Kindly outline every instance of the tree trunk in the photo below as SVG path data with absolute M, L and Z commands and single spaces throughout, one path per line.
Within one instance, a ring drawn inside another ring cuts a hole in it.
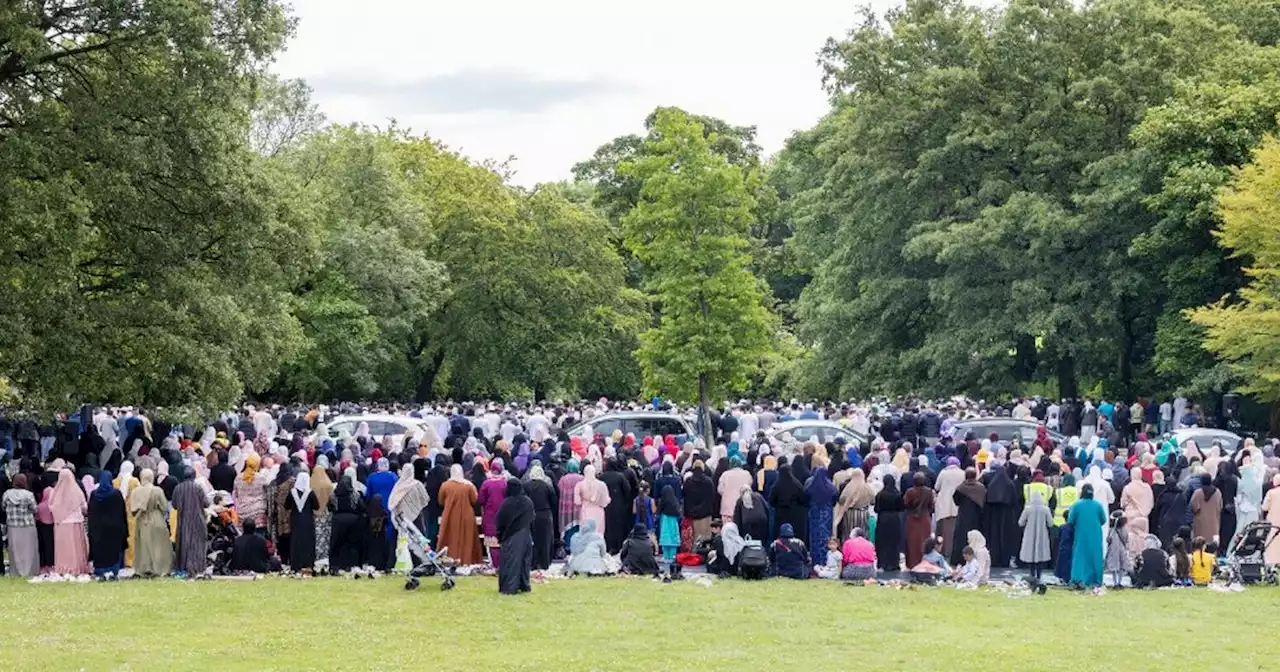
M 699 414 L 701 419 L 703 439 L 708 450 L 714 445 L 714 434 L 711 424 L 711 419 L 709 405 L 709 383 L 706 374 L 700 374 L 698 383 L 699 385 Z
M 1079 397 L 1078 381 L 1075 368 L 1074 358 L 1068 354 L 1064 354 L 1057 360 L 1057 374 L 1060 398 L 1065 399 L 1074 399 Z
M 416 401 L 423 402 L 430 401 L 435 398 L 434 391 L 434 387 L 444 360 L 444 352 L 442 348 L 433 354 L 427 364 L 419 379 L 415 397 Z

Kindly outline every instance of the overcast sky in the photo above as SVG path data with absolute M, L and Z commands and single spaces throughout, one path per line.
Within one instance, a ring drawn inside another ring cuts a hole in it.
M 670 105 L 759 128 L 759 141 L 768 153 L 778 150 L 790 132 L 813 125 L 827 109 L 815 56 L 827 37 L 843 35 L 853 24 L 858 0 L 729 1 L 725 0 L 539 0 L 533 3 L 516 0 L 293 0 L 298 32 L 275 67 L 282 76 L 304 78 L 313 86 L 317 103 L 333 121 L 383 124 L 391 117 L 417 131 L 424 131 L 474 159 L 517 157 L 515 181 L 526 185 L 569 177 L 572 165 L 615 136 L 641 131 L 643 118 L 658 105 Z

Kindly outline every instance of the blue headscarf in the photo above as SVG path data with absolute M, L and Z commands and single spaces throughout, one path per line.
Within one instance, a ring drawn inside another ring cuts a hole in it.
M 741 457 L 741 451 L 739 441 L 730 441 L 727 447 L 727 457 L 731 459 L 735 457 Z
M 859 448 L 856 444 L 849 447 L 846 452 L 847 460 L 851 468 L 860 469 L 863 465 L 863 459 L 859 452 Z
M 930 472 L 936 474 L 941 471 L 943 466 L 942 463 L 937 456 L 937 452 L 933 446 L 925 448 L 924 452 L 927 462 L 927 466 Z
M 111 472 L 106 470 L 102 470 L 99 475 L 99 484 L 97 489 L 92 493 L 96 500 L 103 500 L 116 491 L 112 484 L 113 476 Z
M 805 489 L 809 496 L 811 502 L 821 503 L 826 506 L 830 506 L 838 496 L 838 492 L 829 476 L 825 467 L 819 466 L 813 470 L 813 473 Z

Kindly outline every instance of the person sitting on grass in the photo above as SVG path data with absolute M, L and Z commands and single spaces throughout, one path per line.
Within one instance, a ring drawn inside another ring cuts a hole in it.
M 775 576 L 797 579 L 808 579 L 810 560 L 808 550 L 802 541 L 794 537 L 794 527 L 789 523 L 783 523 L 779 531 L 779 538 L 770 545 L 769 553 L 771 565 L 775 570 Z
M 737 558 L 743 547 L 744 540 L 739 531 L 736 523 L 723 524 L 717 519 L 712 521 L 711 526 L 712 536 L 709 543 L 711 550 L 707 560 L 707 571 L 711 574 L 724 578 L 728 576 L 737 574 Z
M 1145 548 L 1139 556 L 1137 562 L 1133 585 L 1138 588 L 1160 588 L 1173 585 L 1174 579 L 1169 566 L 1168 556 L 1162 550 L 1159 538 L 1154 535 L 1148 534 L 1144 540 Z
M 1197 586 L 1206 586 L 1212 581 L 1214 568 L 1216 564 L 1216 555 L 1218 548 L 1216 542 L 1206 542 L 1202 537 L 1198 537 L 1192 542 L 1193 553 L 1191 559 L 1191 567 L 1190 571 L 1192 583 Z
M 1170 557 L 1175 584 L 1181 586 L 1187 586 L 1191 585 L 1191 559 L 1189 555 L 1186 551 L 1186 545 L 1185 540 L 1181 537 L 1175 537 L 1172 541 L 1172 553 Z
M 952 569 L 943 554 L 938 550 L 939 538 L 929 538 L 924 541 L 922 560 L 910 571 L 936 574 L 942 577 L 949 577 L 952 573 Z
M 636 523 L 633 527 L 631 534 L 623 544 L 620 554 L 623 572 L 627 574 L 646 576 L 654 576 L 660 573 L 654 551 L 654 545 L 648 529 L 643 523 Z
M 863 581 L 876 578 L 876 556 L 874 544 L 866 538 L 866 532 L 860 528 L 854 528 L 850 536 L 844 543 L 842 547 L 842 562 L 841 579 L 851 581 Z
M 959 586 L 976 588 L 979 584 L 981 580 L 982 571 L 981 562 L 977 559 L 974 549 L 969 546 L 965 546 L 962 551 L 962 556 L 964 560 L 963 566 L 955 568 L 952 578 L 956 581 Z
M 605 560 L 607 552 L 603 537 L 597 531 L 596 519 L 588 518 L 583 522 L 580 530 L 573 535 L 570 541 L 570 554 L 566 562 L 566 574 L 582 574 L 590 576 L 601 576 L 609 573 Z
M 814 564 L 814 571 L 819 579 L 839 579 L 842 567 L 842 554 L 838 541 L 836 537 L 828 537 L 826 544 L 827 550 L 827 562 L 824 564 Z

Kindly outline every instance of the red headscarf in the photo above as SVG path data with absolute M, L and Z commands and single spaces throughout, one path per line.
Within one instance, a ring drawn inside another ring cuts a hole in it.
M 672 435 L 665 435 L 663 448 L 666 453 L 674 458 L 678 455 L 679 449 L 675 441 L 675 437 Z
M 642 443 L 643 446 L 650 446 L 654 445 L 654 438 L 651 434 L 643 438 Z
M 370 453 L 370 458 L 373 463 L 375 463 L 384 456 L 382 452 L 379 448 L 374 448 Z
M 569 446 L 572 453 L 580 459 L 585 457 L 587 453 L 587 449 L 581 436 L 572 436 L 570 439 Z

